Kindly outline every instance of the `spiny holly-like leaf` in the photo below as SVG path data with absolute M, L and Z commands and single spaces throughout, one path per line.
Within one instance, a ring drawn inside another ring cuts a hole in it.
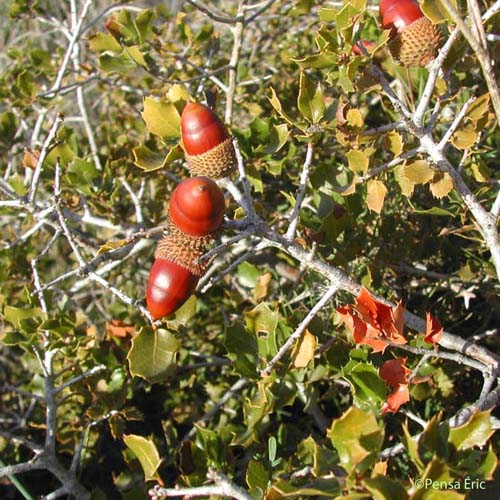
M 408 382 L 408 375 L 412 372 L 405 366 L 406 358 L 397 358 L 395 359 L 385 361 L 379 371 L 380 377 L 391 386 L 396 386 L 399 384 L 404 384 Z
M 380 403 L 384 401 L 386 397 L 386 389 L 385 385 L 378 375 L 376 368 L 370 363 L 351 360 L 342 368 L 343 377 L 352 385 L 354 396 L 354 402 L 357 407 L 362 409 L 369 410 L 379 409 Z
M 387 194 L 387 189 L 385 185 L 382 181 L 370 179 L 367 184 L 367 205 L 369 209 L 375 211 L 376 213 L 380 213 L 383 207 L 386 194 Z
M 414 184 L 425 184 L 432 179 L 434 175 L 434 171 L 426 161 L 422 160 L 418 160 L 414 162 L 409 164 L 404 167 L 404 174 L 408 180 Z
M 301 337 L 297 343 L 292 354 L 292 363 L 295 368 L 303 368 L 307 366 L 314 358 L 317 342 L 316 337 L 306 329 Z
M 164 154 L 153 151 L 145 145 L 142 145 L 132 150 L 134 158 L 134 164 L 146 172 L 151 172 L 163 168 L 172 162 L 183 157 L 182 149 L 178 146 L 175 146 L 169 149 L 166 154 Z
M 398 132 L 393 130 L 386 135 L 385 140 L 388 150 L 392 152 L 395 157 L 399 156 L 402 152 L 403 148 L 403 141 L 402 136 Z
M 313 80 L 308 77 L 306 73 L 302 72 L 300 75 L 299 86 L 299 93 L 297 103 L 299 110 L 308 121 L 314 124 L 318 123 L 323 116 L 325 107 L 323 97 L 323 93 L 320 83 L 316 84 Z
M 394 176 L 401 190 L 402 194 L 408 197 L 411 197 L 413 193 L 415 187 L 415 183 L 410 180 L 406 175 L 405 166 L 403 165 L 398 165 L 394 170 Z
M 132 346 L 127 356 L 130 372 L 134 376 L 138 376 L 151 382 L 156 383 L 166 379 L 172 374 L 176 367 L 176 354 L 180 346 L 179 342 L 172 333 L 164 329 L 160 329 L 154 330 L 150 328 L 145 328 L 133 339 Z
M 174 84 L 167 90 L 166 96 L 169 102 L 174 103 L 180 101 L 187 101 L 191 99 L 191 95 L 185 86 L 180 84 Z
M 453 135 L 451 139 L 451 143 L 457 148 L 463 150 L 468 149 L 475 144 L 479 137 L 479 133 L 473 124 L 469 124 L 456 131 Z
M 450 16 L 446 7 L 442 4 L 440 0 L 424 0 L 421 4 L 421 8 L 426 17 L 428 17 L 432 22 L 436 24 L 442 22 L 446 20 L 453 22 L 453 20 Z M 452 5 L 457 9 L 457 0 L 451 0 Z
M 122 47 L 118 42 L 112 35 L 101 33 L 97 33 L 90 36 L 89 39 L 89 46 L 92 51 L 97 52 L 104 52 L 109 51 L 113 53 L 119 53 L 122 51 Z
M 430 190 L 434 197 L 440 199 L 449 194 L 453 187 L 453 181 L 451 177 L 448 173 L 437 172 L 434 176 L 433 180 L 430 184 Z
M 146 97 L 144 100 L 144 109 L 141 114 L 146 124 L 148 131 L 164 139 L 175 139 L 180 138 L 180 126 L 181 120 L 179 112 L 173 103 L 158 100 L 151 97 Z
M 486 116 L 489 110 L 490 94 L 487 92 L 481 96 L 476 99 L 468 108 L 465 116 L 472 121 L 476 122 L 480 120 Z
M 364 479 L 363 483 L 368 490 L 372 495 L 374 500 L 404 500 L 408 499 L 408 495 L 405 489 L 401 483 L 383 475 L 377 475 L 375 477 Z
M 126 445 L 140 461 L 146 481 L 153 480 L 158 480 L 159 476 L 157 470 L 162 460 L 153 441 L 142 436 L 136 435 L 124 435 L 123 439 Z
M 271 87 L 271 96 L 269 99 L 269 101 L 272 106 L 284 120 L 293 125 L 294 121 L 285 113 L 283 109 L 280 101 L 274 89 L 274 88 Z
M 490 411 L 479 412 L 479 410 L 462 426 L 451 429 L 449 441 L 459 450 L 465 450 L 476 446 L 481 447 L 486 443 L 493 433 L 494 431 L 491 424 Z
M 384 432 L 378 423 L 373 413 L 363 411 L 354 407 L 350 407 L 339 419 L 334 420 L 331 427 L 326 433 L 339 453 L 341 463 L 348 473 L 355 472 L 362 472 L 366 470 L 377 461 L 379 452 L 383 441 Z
M 336 478 L 318 478 L 311 481 L 291 481 L 283 479 L 279 479 L 273 484 L 270 493 L 265 497 L 269 499 L 274 498 L 276 499 L 281 498 L 305 498 L 318 496 L 324 498 L 337 498 L 341 491 L 340 486 Z
M 361 174 L 366 174 L 368 170 L 369 162 L 369 157 L 363 151 L 357 150 L 350 150 L 346 155 L 348 162 L 349 169 L 356 173 Z
M 439 343 L 442 337 L 443 332 L 443 328 L 438 318 L 433 316 L 428 311 L 426 314 L 426 329 L 424 341 L 428 343 L 435 344 Z
M 286 123 L 284 124 L 274 125 L 271 131 L 269 138 L 269 143 L 267 147 L 261 151 L 266 154 L 272 154 L 278 152 L 287 142 L 290 135 L 290 131 Z
M 397 384 L 394 389 L 388 397 L 382 408 L 383 413 L 395 413 L 399 410 L 400 406 L 404 404 L 410 400 L 409 390 L 407 384 Z

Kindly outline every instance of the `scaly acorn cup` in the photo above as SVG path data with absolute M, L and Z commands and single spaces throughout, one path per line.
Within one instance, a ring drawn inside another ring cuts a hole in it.
M 383 30 L 390 30 L 389 48 L 394 59 L 404 65 L 412 67 L 417 66 L 425 66 L 436 57 L 441 41 L 441 29 L 424 16 L 416 0 L 380 0 L 380 13 Z
M 155 259 L 169 260 L 187 269 L 193 274 L 200 277 L 205 273 L 209 264 L 209 259 L 198 261 L 207 251 L 207 246 L 204 240 L 199 241 L 191 239 L 187 241 L 185 235 L 179 232 L 174 232 L 165 235 L 158 243 L 154 255 Z
M 192 175 L 200 175 L 217 179 L 228 176 L 234 168 L 236 162 L 234 149 L 231 138 L 224 124 L 213 110 L 197 102 L 187 102 L 181 117 L 181 125 L 182 141 L 185 152 L 185 157 Z
M 147 307 L 153 319 L 157 320 L 172 313 L 184 304 L 189 297 L 193 294 L 199 279 L 198 275 L 194 274 L 189 270 L 167 259 L 156 259 L 150 272 L 146 293 L 146 301 Z

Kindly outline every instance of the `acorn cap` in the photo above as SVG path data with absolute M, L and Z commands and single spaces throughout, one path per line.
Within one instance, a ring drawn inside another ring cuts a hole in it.
M 235 153 L 231 136 L 211 149 L 201 154 L 195 155 L 190 155 L 185 152 L 185 156 L 191 175 L 196 176 L 205 176 L 215 179 L 219 179 L 228 176 L 234 169 L 236 161 Z
M 154 255 L 155 259 L 159 259 L 168 260 L 190 271 L 193 275 L 202 276 L 206 271 L 210 262 L 210 259 L 206 259 L 199 261 L 197 260 L 206 253 L 206 248 L 193 248 L 186 246 L 183 241 L 179 241 L 175 234 L 166 234 L 158 243 Z
M 212 244 L 214 240 L 218 238 L 221 232 L 220 229 L 204 236 L 195 236 L 189 235 L 180 230 L 171 220 L 170 216 L 168 216 L 165 232 L 167 235 L 171 235 L 181 245 L 194 251 L 206 251 L 206 248 Z
M 389 48 L 394 59 L 404 65 L 412 67 L 419 66 L 425 66 L 436 57 L 440 45 L 442 33 L 440 27 L 434 24 L 424 16 L 409 25 L 403 30 L 389 41 Z

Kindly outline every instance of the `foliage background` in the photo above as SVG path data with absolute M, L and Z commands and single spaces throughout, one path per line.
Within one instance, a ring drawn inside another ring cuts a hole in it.
M 160 497 L 175 485 L 188 489 L 183 493 L 261 498 L 349 495 L 353 498 L 476 498 L 496 491 L 497 403 L 500 246 L 498 242 L 499 123 L 479 52 L 465 42 L 441 2 L 425 2 L 426 13 L 443 22 L 444 39 L 456 38 L 434 67 L 407 70 L 395 64 L 386 49 L 375 2 L 199 2 L 129 3 L 110 5 L 105 2 L 4 2 L 5 16 L 1 16 L 0 215 L 2 230 L 1 269 L 0 419 L 1 497 L 144 498 L 155 483 Z M 142 300 L 156 240 L 161 236 L 170 191 L 188 174 L 179 147 L 178 116 L 188 95 L 200 100 L 218 89 L 218 108 L 237 140 L 242 157 L 238 174 L 222 183 L 228 196 L 226 231 L 196 295 L 168 322 L 152 326 Z M 358 294 L 360 283 L 384 300 L 405 302 L 408 345 L 389 345 L 383 354 L 355 343 L 335 310 Z M 391 389 L 378 374 L 385 361 L 404 356 L 411 372 L 410 401 L 394 413 L 382 413 Z M 458 4 L 463 19 L 473 7 L 481 10 L 493 75 L 498 62 L 499 2 L 471 2 Z M 438 348 L 423 342 L 425 314 L 439 317 L 446 331 Z M 351 48 L 359 38 L 380 42 L 375 55 L 354 56 Z M 447 492 L 415 487 L 418 479 L 461 483 Z M 465 491 L 464 478 L 485 479 L 485 491 Z

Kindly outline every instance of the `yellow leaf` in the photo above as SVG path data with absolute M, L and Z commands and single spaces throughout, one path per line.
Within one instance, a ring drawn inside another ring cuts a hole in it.
M 258 277 L 258 282 L 254 288 L 253 293 L 253 297 L 256 302 L 260 300 L 265 298 L 268 292 L 268 286 L 271 281 L 272 277 L 271 273 L 268 272 Z
M 358 150 L 350 150 L 346 155 L 349 165 L 349 169 L 356 173 L 366 174 L 368 170 L 369 163 L 369 159 L 366 154 L 362 151 Z
M 410 164 L 407 164 L 404 168 L 404 174 L 408 180 L 415 184 L 425 184 L 431 180 L 434 175 L 434 171 L 426 161 L 422 160 L 418 160 Z
M 125 239 L 121 239 L 121 240 L 108 241 L 99 248 L 97 254 L 98 255 L 120 248 L 128 243 L 129 242 Z
M 470 166 L 471 169 L 474 177 L 477 182 L 487 182 L 489 179 L 490 173 L 486 165 L 482 164 L 472 163 Z
M 413 194 L 415 183 L 408 179 L 405 172 L 405 166 L 401 165 L 394 169 L 394 173 L 396 181 L 399 185 L 403 195 L 409 197 Z
M 386 137 L 386 143 L 387 147 L 396 157 L 400 155 L 403 149 L 403 143 L 402 136 L 396 131 L 391 131 Z
M 482 119 L 488 112 L 489 105 L 490 99 L 490 94 L 487 92 L 481 96 L 476 99 L 467 110 L 466 117 L 473 121 L 478 121 Z
M 307 366 L 314 358 L 317 341 L 316 337 L 312 334 L 306 329 L 303 334 L 295 348 L 292 355 L 293 361 L 293 366 L 296 368 L 303 368 Z
M 160 101 L 150 97 L 146 97 L 144 100 L 144 109 L 142 113 L 143 118 L 149 131 L 150 132 L 162 138 L 180 138 L 180 116 L 175 106 L 170 102 Z
M 169 89 L 166 95 L 168 100 L 173 103 L 182 100 L 187 101 L 191 99 L 191 95 L 184 85 L 178 84 L 173 84 Z
M 453 188 L 453 183 L 452 179 L 448 173 L 444 173 L 438 172 L 434 177 L 430 185 L 430 190 L 433 196 L 440 199 L 449 194 L 449 193 Z
M 383 182 L 376 180 L 370 180 L 367 184 L 367 205 L 369 209 L 374 211 L 380 213 L 382 209 L 387 191 L 387 189 Z
M 478 139 L 478 133 L 473 125 L 468 126 L 463 128 L 456 131 L 453 135 L 451 141 L 453 145 L 457 148 L 462 150 L 470 148 Z
M 364 124 L 364 121 L 361 112 L 357 109 L 351 109 L 347 112 L 346 117 L 346 119 L 349 126 L 349 127 L 356 128 L 363 128 Z

